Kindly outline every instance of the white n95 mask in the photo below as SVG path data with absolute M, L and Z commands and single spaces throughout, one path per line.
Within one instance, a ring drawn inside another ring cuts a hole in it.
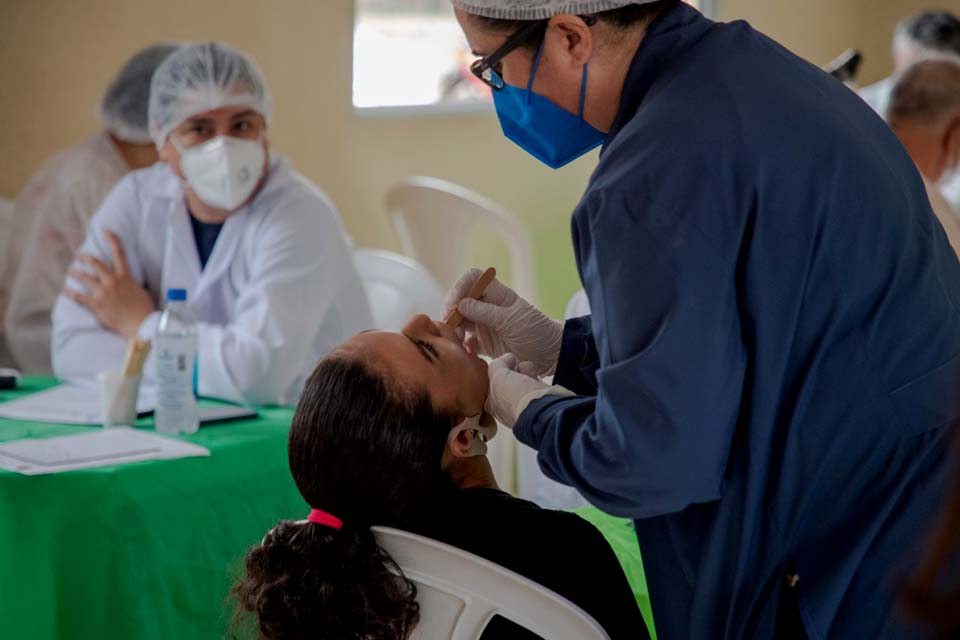
M 226 136 L 218 136 L 204 143 L 181 150 L 180 165 L 187 184 L 204 203 L 214 208 L 231 211 L 239 207 L 250 197 L 263 175 L 265 159 L 265 151 L 261 139 L 249 140 Z

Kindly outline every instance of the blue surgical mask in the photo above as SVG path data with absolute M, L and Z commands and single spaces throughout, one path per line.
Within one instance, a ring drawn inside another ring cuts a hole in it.
M 540 161 L 554 169 L 564 166 L 602 144 L 607 135 L 590 125 L 583 119 L 588 67 L 584 65 L 579 104 L 579 114 L 575 116 L 544 97 L 533 92 L 532 88 L 542 52 L 542 46 L 534 60 L 527 89 L 523 89 L 506 84 L 493 92 L 495 106 L 504 135 Z

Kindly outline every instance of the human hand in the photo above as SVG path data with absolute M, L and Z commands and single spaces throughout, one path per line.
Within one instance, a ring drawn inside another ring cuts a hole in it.
M 107 230 L 105 234 L 113 256 L 113 269 L 93 256 L 86 254 L 79 254 L 77 260 L 90 268 L 91 272 L 74 269 L 70 270 L 69 275 L 87 288 L 87 293 L 81 293 L 65 287 L 62 293 L 72 300 L 91 311 L 106 328 L 128 338 L 136 337 L 140 326 L 149 314 L 155 310 L 154 304 L 147 290 L 131 276 L 123 248 L 119 240 L 113 232 Z
M 476 336 L 480 354 L 495 358 L 511 352 L 531 366 L 534 375 L 550 375 L 555 370 L 562 341 L 563 329 L 562 322 L 551 319 L 498 280 L 494 280 L 479 301 L 464 297 L 483 271 L 479 269 L 470 269 L 451 287 L 444 302 L 444 317 L 457 308 L 465 319 L 464 328 L 467 334 Z
M 488 395 L 485 404 L 485 411 L 491 414 L 502 424 L 510 428 L 514 427 L 520 416 L 531 402 L 547 395 L 574 396 L 572 392 L 560 386 L 551 386 L 544 383 L 534 375 L 535 366 L 528 362 L 520 363 L 515 355 L 509 353 L 491 362 L 488 369 L 489 381 Z

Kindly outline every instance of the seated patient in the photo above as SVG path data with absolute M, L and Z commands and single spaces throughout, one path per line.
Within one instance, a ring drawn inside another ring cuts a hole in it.
M 255 613 L 261 638 L 322 638 L 403 639 L 419 620 L 413 583 L 394 575 L 396 564 L 376 543 L 371 525 L 397 526 L 453 545 L 521 574 L 571 600 L 592 615 L 613 638 L 648 638 L 645 624 L 618 561 L 602 535 L 586 521 L 571 513 L 545 510 L 498 490 L 482 442 L 496 427 L 480 419 L 488 385 L 486 364 L 445 325 L 417 315 L 399 333 L 369 332 L 354 337 L 321 362 L 307 381 L 292 424 L 289 442 L 290 469 L 300 492 L 313 510 L 308 521 L 282 521 L 247 553 L 246 574 L 234 588 L 240 610 Z M 537 638 L 534 634 L 502 618 L 492 620 L 482 638 Z
M 152 78 L 148 122 L 161 162 L 149 168 L 126 175 L 109 194 L 92 219 L 82 249 L 53 312 L 52 365 L 58 379 L 92 380 L 99 371 L 120 368 L 128 338 L 153 338 L 168 289 L 186 289 L 188 309 L 198 326 L 198 391 L 202 395 L 255 404 L 294 404 L 306 376 L 318 358 L 348 337 L 373 324 L 342 222 L 328 198 L 280 157 L 270 157 L 268 139 L 269 100 L 261 74 L 249 57 L 221 43 L 183 45 L 159 66 Z M 152 355 L 144 370 L 146 384 L 154 380 Z

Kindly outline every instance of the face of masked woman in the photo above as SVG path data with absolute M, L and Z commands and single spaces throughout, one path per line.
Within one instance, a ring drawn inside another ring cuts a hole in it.
M 207 208 L 224 216 L 237 210 L 249 201 L 263 183 L 268 161 L 268 149 L 265 120 L 262 115 L 245 106 L 219 108 L 192 116 L 173 129 L 161 149 L 160 156 L 183 181 L 185 190 L 197 198 Z

